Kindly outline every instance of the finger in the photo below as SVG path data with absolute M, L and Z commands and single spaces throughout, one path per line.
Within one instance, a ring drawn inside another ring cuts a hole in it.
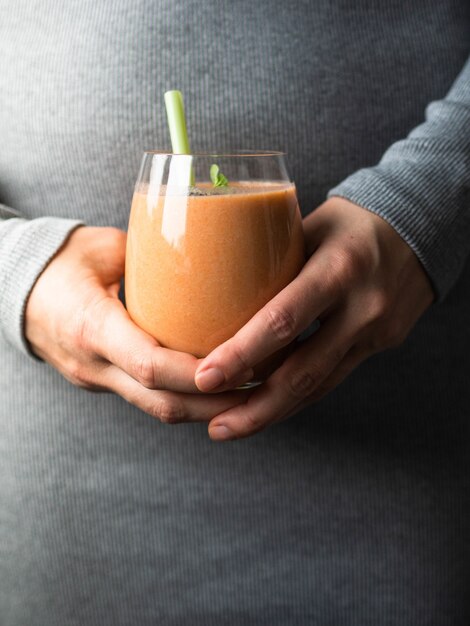
M 340 362 L 318 387 L 315 391 L 303 400 L 284 417 L 286 419 L 294 415 L 307 406 L 319 401 L 339 386 L 364 360 L 369 357 L 372 353 L 357 345 L 351 348 Z
M 94 310 L 90 311 L 89 315 L 92 319 L 86 328 L 89 332 L 86 342 L 98 355 L 120 368 L 140 384 L 149 389 L 164 389 L 188 393 L 195 393 L 199 391 L 194 382 L 194 378 L 198 360 L 192 355 L 167 349 L 160 346 L 156 340 L 138 327 L 130 318 L 122 303 L 114 298 L 105 298 L 96 305 Z
M 290 343 L 318 317 L 335 302 L 339 292 L 333 281 L 329 280 L 327 256 L 319 252 L 313 256 L 315 261 L 306 265 L 296 279 L 292 282 L 266 305 L 239 331 L 233 337 L 217 348 L 199 364 L 196 374 L 196 385 L 202 391 L 207 392 L 212 390 L 225 388 L 231 381 Z
M 169 391 L 151 390 L 143 387 L 130 376 L 116 366 L 110 365 L 103 372 L 99 382 L 101 386 L 118 394 L 130 403 L 163 422 L 173 424 L 187 422 L 208 422 L 216 415 L 246 401 L 250 391 L 234 391 L 211 395 L 195 394 L 185 394 Z
M 354 341 L 355 327 L 353 323 L 348 323 L 345 313 L 337 313 L 329 318 L 315 334 L 295 351 L 248 400 L 246 405 L 233 408 L 215 418 L 208 427 L 211 438 L 219 440 L 246 437 L 262 429 L 273 422 L 281 420 L 317 391 L 325 380 L 344 358 Z

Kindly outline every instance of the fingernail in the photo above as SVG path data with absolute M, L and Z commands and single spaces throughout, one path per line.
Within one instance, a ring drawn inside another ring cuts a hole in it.
M 223 425 L 217 425 L 219 426 L 214 426 L 209 430 L 209 434 L 212 440 L 222 441 L 223 440 L 227 440 L 233 438 L 233 433 L 230 429 Z
M 225 377 L 222 371 L 219 368 L 213 367 L 198 373 L 195 380 L 196 384 L 201 391 L 208 391 L 212 390 L 220 385 L 225 381 Z

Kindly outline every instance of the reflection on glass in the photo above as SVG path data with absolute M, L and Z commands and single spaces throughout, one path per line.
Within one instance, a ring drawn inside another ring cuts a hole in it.
M 288 178 L 281 154 L 242 154 L 229 156 L 169 155 L 146 153 L 134 194 L 129 225 L 126 261 L 126 301 L 129 313 L 135 322 L 164 346 L 202 356 L 230 337 L 276 294 L 296 276 L 304 262 L 303 233 L 294 184 Z M 228 187 L 214 188 L 209 179 L 210 166 L 215 161 L 229 180 Z

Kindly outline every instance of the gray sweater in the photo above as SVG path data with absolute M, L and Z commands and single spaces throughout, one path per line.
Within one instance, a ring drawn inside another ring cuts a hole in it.
M 470 7 L 465 0 L 376 1 L 310 0 L 295 1 L 85 0 L 58 3 L 51 0 L 0 0 L 0 618 L 1 626 L 267 625 L 370 626 L 451 626 L 468 624 L 470 443 L 469 439 L 470 269 L 465 263 L 470 249 L 470 64 Z M 210 443 L 205 425 L 164 426 L 112 394 L 93 395 L 72 386 L 47 365 L 31 357 L 23 335 L 24 305 L 37 277 L 77 223 L 126 227 L 132 190 L 143 148 L 170 147 L 161 97 L 169 87 L 184 91 L 193 149 L 262 148 L 287 150 L 290 171 L 297 184 L 302 210 L 305 215 L 329 195 L 341 195 L 384 217 L 413 249 L 429 275 L 439 301 L 424 316 L 401 348 L 371 358 L 322 402 L 252 438 L 224 445 Z

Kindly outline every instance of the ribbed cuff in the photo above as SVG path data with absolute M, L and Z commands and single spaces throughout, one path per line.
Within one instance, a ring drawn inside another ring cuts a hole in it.
M 13 218 L 0 222 L 0 328 L 6 339 L 23 353 L 35 358 L 24 335 L 24 317 L 27 300 L 36 281 L 49 262 L 65 242 L 73 230 L 82 225 L 81 221 L 51 217 L 43 217 L 32 220 Z
M 465 234 L 469 228 L 468 217 L 462 216 L 462 208 L 448 196 L 444 202 L 435 184 L 423 177 L 423 173 L 411 167 L 395 167 L 393 171 L 380 165 L 372 168 L 359 170 L 329 191 L 328 197 L 340 196 L 378 215 L 388 222 L 411 248 L 419 259 L 430 280 L 436 295 L 436 301 L 442 301 L 457 279 L 465 261 L 465 251 L 469 249 Z M 430 188 L 437 192 L 430 198 Z

